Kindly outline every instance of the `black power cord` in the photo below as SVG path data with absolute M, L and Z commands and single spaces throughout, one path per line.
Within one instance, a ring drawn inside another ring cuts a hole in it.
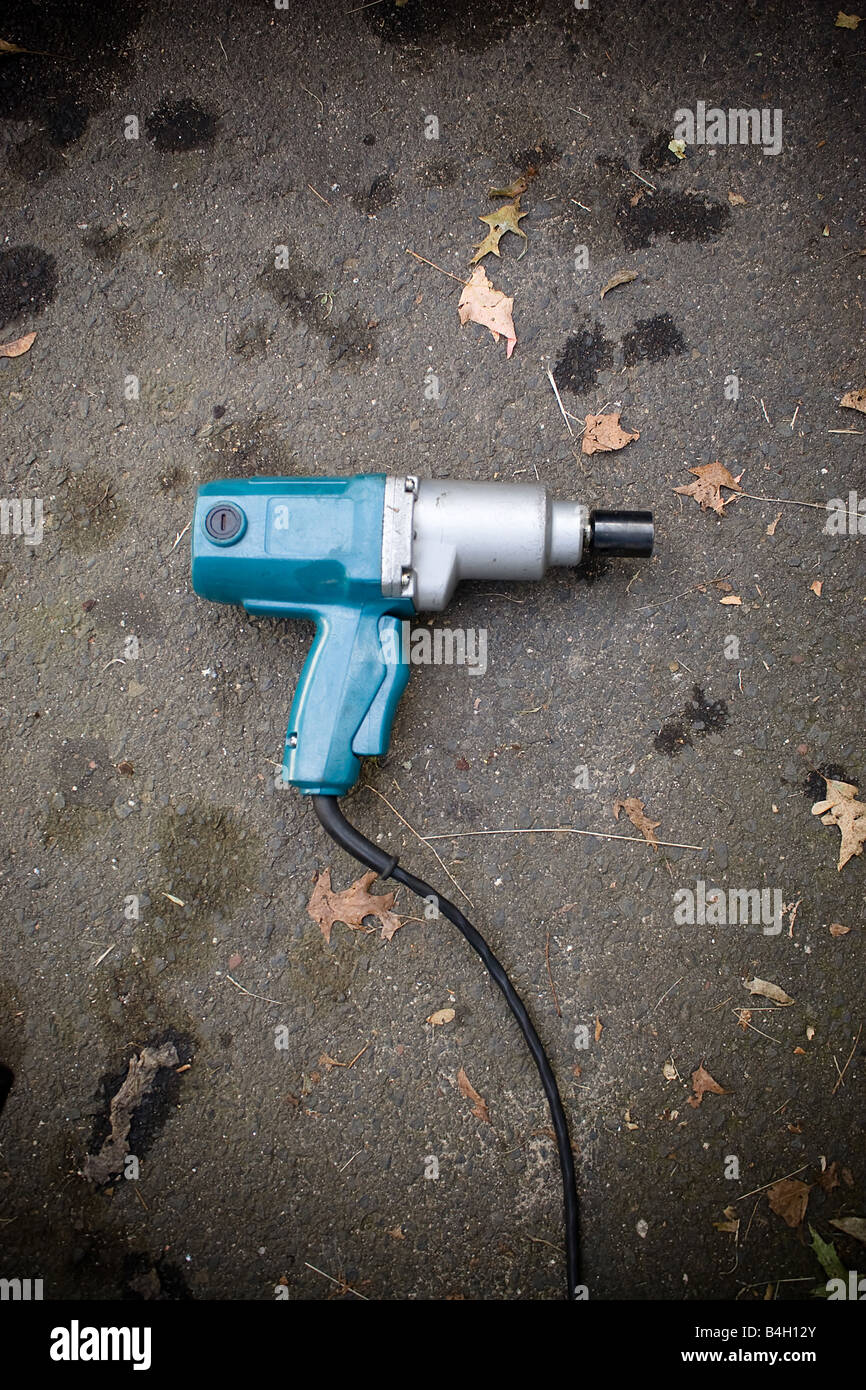
M 574 1164 L 566 1116 L 551 1065 L 526 1009 L 504 969 L 482 936 L 457 907 L 421 879 L 400 868 L 397 859 L 374 844 L 346 820 L 335 796 L 313 795 L 312 800 L 315 811 L 324 829 L 349 854 L 384 878 L 392 878 L 423 898 L 433 899 L 444 916 L 453 923 L 480 957 L 490 975 L 502 992 L 522 1032 L 538 1070 L 549 1105 L 556 1138 L 562 1176 L 568 1288 L 567 1299 L 575 1299 L 578 1280 L 578 1210 Z

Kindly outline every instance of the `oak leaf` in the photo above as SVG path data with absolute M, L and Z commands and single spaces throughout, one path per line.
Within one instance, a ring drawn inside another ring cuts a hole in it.
M 863 846 L 866 841 L 866 805 L 857 799 L 858 789 L 856 785 L 825 778 L 827 793 L 827 798 L 812 805 L 812 814 L 821 816 L 821 824 L 838 827 L 841 834 L 841 842 L 837 868 L 839 872 L 853 856 L 862 854 Z
M 688 1097 L 688 1103 L 694 1108 L 698 1108 L 701 1104 L 704 1096 L 707 1092 L 720 1095 L 728 1093 L 727 1089 L 722 1087 L 701 1064 L 692 1074 L 691 1080 L 694 1094 Z
M 326 869 L 317 878 L 307 909 L 308 915 L 319 925 L 326 943 L 330 943 L 331 931 L 334 923 L 340 921 L 355 931 L 363 929 L 364 918 L 373 916 L 379 919 L 382 939 L 390 940 L 402 924 L 400 917 L 391 910 L 396 896 L 394 892 L 377 895 L 369 893 L 370 884 L 378 877 L 375 871 L 368 871 L 350 885 L 347 889 L 337 892 L 331 888 L 331 869 Z
M 802 1224 L 805 1214 L 811 1189 L 810 1185 L 799 1180 L 786 1178 L 772 1185 L 767 1192 L 770 1207 L 777 1214 L 793 1229 Z
M 491 253 L 500 256 L 499 243 L 505 232 L 513 232 L 527 241 L 526 233 L 519 226 L 520 220 L 528 214 L 520 209 L 520 196 L 518 195 L 513 201 L 505 204 L 492 213 L 478 218 L 489 226 L 490 230 L 482 242 L 477 245 L 471 264 L 476 264 L 486 255 Z M 520 259 L 526 250 L 525 245 L 517 259 Z
M 471 321 L 487 327 L 498 344 L 500 335 L 506 339 L 506 356 L 511 357 L 517 341 L 512 315 L 513 299 L 494 287 L 488 279 L 483 266 L 476 266 L 462 292 L 458 306 L 458 313 L 462 326 Z
M 703 510 L 713 509 L 720 516 L 724 515 L 724 508 L 735 498 L 722 496 L 721 490 L 722 486 L 736 494 L 743 491 L 739 484 L 739 478 L 734 478 L 726 467 L 717 461 L 706 465 L 696 467 L 689 470 L 698 480 L 690 485 L 684 485 L 674 489 L 675 493 L 692 496 L 698 502 Z
M 457 1072 L 457 1083 L 460 1094 L 465 1098 L 473 1102 L 472 1113 L 480 1120 L 488 1124 L 491 1123 L 486 1102 L 477 1092 L 470 1083 L 462 1065 Z
M 639 431 L 625 431 L 620 425 L 621 412 L 612 412 L 607 414 L 591 415 L 585 416 L 585 428 L 582 438 L 582 452 L 586 455 L 591 455 L 597 452 L 609 452 L 621 449 L 631 442 L 639 438 Z
M 653 848 L 658 849 L 658 842 L 654 832 L 662 822 L 652 822 L 645 813 L 643 801 L 634 797 L 630 797 L 615 801 L 613 807 L 614 817 L 618 822 L 620 810 L 624 810 L 631 824 L 640 831 L 644 838 Z

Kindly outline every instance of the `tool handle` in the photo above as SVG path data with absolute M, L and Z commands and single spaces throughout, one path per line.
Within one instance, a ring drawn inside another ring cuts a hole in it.
M 307 795 L 343 795 L 355 784 L 360 773 L 360 756 L 379 755 L 387 751 L 394 714 L 408 680 L 409 670 L 400 618 L 382 611 L 380 603 L 360 606 L 334 604 L 307 612 L 315 620 L 317 631 L 294 698 L 287 730 L 282 777 Z

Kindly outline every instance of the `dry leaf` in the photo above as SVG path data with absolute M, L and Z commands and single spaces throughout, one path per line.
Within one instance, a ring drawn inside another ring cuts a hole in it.
M 513 201 L 502 206 L 494 212 L 478 219 L 490 226 L 490 230 L 482 242 L 477 245 L 471 264 L 476 264 L 486 255 L 491 253 L 500 256 L 499 243 L 505 232 L 513 232 L 527 241 L 526 233 L 519 227 L 519 221 L 528 214 L 520 209 L 520 199 L 519 194 Z M 525 252 L 526 245 L 523 250 L 516 259 L 520 259 Z
M 823 580 L 814 580 L 810 586 L 810 591 L 813 592 L 820 597 L 822 593 L 823 585 Z
M 24 354 L 30 349 L 37 335 L 35 330 L 17 339 L 5 344 L 0 344 L 0 357 L 14 358 Z
M 688 1102 L 694 1109 L 701 1105 L 703 1097 L 707 1092 L 720 1095 L 729 1093 L 725 1088 L 721 1087 L 701 1064 L 692 1074 L 692 1084 L 694 1094 L 688 1097 Z
M 598 1015 L 595 1018 L 594 1039 L 597 1043 L 601 1038 L 604 1026 Z
M 181 907 L 185 906 L 185 901 L 170 893 L 163 891 L 162 895 L 171 902 Z
M 861 412 L 866 413 L 866 387 L 859 390 L 853 390 L 845 394 L 842 398 L 840 404 L 843 407 L 850 408 Z
M 740 1007 L 735 1010 L 737 1016 L 738 1026 L 741 1026 L 744 1030 L 747 1030 L 752 1020 L 752 1011 L 744 1007 Z
M 480 1120 L 488 1124 L 491 1124 L 487 1104 L 472 1086 L 462 1066 L 457 1072 L 457 1083 L 460 1094 L 465 1098 L 473 1102 L 472 1113 Z
M 741 195 L 732 191 L 729 191 L 728 195 L 728 200 L 731 205 L 744 205 L 746 201 L 744 196 Z
M 861 1242 L 866 1243 L 866 1218 L 860 1217 L 845 1217 L 847 1218 L 831 1219 L 830 1224 Z
M 842 937 L 850 933 L 851 928 L 839 923 L 830 923 L 828 929 L 832 937 Z
M 798 1055 L 803 1056 L 807 1055 L 805 1050 L 801 1046 L 797 1046 L 793 1051 L 793 1055 Z
M 4 40 L 0 38 L 0 53 L 11 54 L 22 54 L 32 52 L 29 50 Z
M 775 534 L 778 524 L 782 517 L 781 513 L 776 516 L 773 522 L 768 525 L 766 529 L 766 534 L 771 537 Z
M 742 606 L 742 598 L 736 595 L 728 595 L 719 600 L 722 605 L 735 606 Z
M 129 1061 L 126 1076 L 111 1100 L 109 1111 L 110 1132 L 103 1142 L 98 1154 L 87 1154 L 82 1170 L 83 1176 L 97 1183 L 103 1183 L 124 1169 L 124 1161 L 129 1152 L 129 1136 L 131 1125 L 137 1111 L 149 1093 L 160 1069 L 178 1066 L 180 1060 L 174 1044 L 167 1042 L 158 1047 L 146 1046 Z
M 639 432 L 622 430 L 620 423 L 621 412 L 613 412 L 606 414 L 585 416 L 585 428 L 582 438 L 582 452 L 586 455 L 591 455 L 597 452 L 606 452 L 619 450 L 631 442 L 639 438 Z
M 503 197 L 511 199 L 518 198 L 527 189 L 529 182 L 529 176 L 525 175 L 521 175 L 505 188 L 493 188 L 489 189 L 488 194 L 489 198 Z
M 755 977 L 750 980 L 743 981 L 743 986 L 753 994 L 765 997 L 783 1006 L 792 1005 L 795 1001 L 776 984 Z
M 355 930 L 363 929 L 363 918 L 371 916 L 379 918 L 382 938 L 389 941 L 402 924 L 400 917 L 391 911 L 396 896 L 394 892 L 377 895 L 369 894 L 369 886 L 377 877 L 375 870 L 367 872 L 340 893 L 331 888 L 331 871 L 327 868 L 318 876 L 307 909 L 308 914 L 319 926 L 326 942 L 330 944 L 331 928 L 337 920 Z
M 476 266 L 468 283 L 463 289 L 458 306 L 458 313 L 462 326 L 471 321 L 488 328 L 498 344 L 500 334 L 506 338 L 506 356 L 511 357 L 517 341 L 512 318 L 513 298 L 494 288 L 488 279 L 483 266 Z
M 821 824 L 839 827 L 842 839 L 837 870 L 841 870 L 854 855 L 860 855 L 866 840 L 866 805 L 857 799 L 858 789 L 855 785 L 824 778 L 827 788 L 827 798 L 812 805 L 812 815 L 821 815 Z
M 672 138 L 668 145 L 668 150 L 675 155 L 677 159 L 681 160 L 685 159 L 686 142 L 681 139 Z
M 725 487 L 735 493 L 743 491 L 739 485 L 739 478 L 734 478 L 726 467 L 717 461 L 710 464 L 692 468 L 688 471 L 696 475 L 697 481 L 687 486 L 683 485 L 674 489 L 676 493 L 693 496 L 703 510 L 711 509 L 721 516 L 724 515 L 724 508 L 735 498 L 722 496 L 721 488 Z
M 678 1075 L 676 1067 L 672 1061 L 669 1061 L 664 1064 L 663 1071 L 664 1077 L 668 1080 L 672 1080 L 676 1079 Z
M 615 820 L 619 820 L 620 810 L 624 810 L 631 824 L 640 831 L 644 838 L 653 848 L 658 849 L 658 842 L 654 832 L 662 822 L 651 822 L 649 818 L 644 811 L 644 804 L 639 798 L 630 797 L 625 799 L 616 801 L 613 806 Z
M 404 1240 L 405 1236 L 402 1227 L 397 1226 L 393 1228 L 388 1229 L 387 1233 L 392 1239 Z
M 771 1209 L 782 1218 L 792 1229 L 802 1224 L 805 1214 L 811 1189 L 810 1185 L 796 1179 L 785 1178 L 775 1183 L 768 1189 L 767 1194 Z
M 624 270 L 615 273 L 599 293 L 602 300 L 608 291 L 623 284 L 630 283 L 638 278 L 638 272 L 631 270 Z
M 815 1037 L 816 1031 L 815 1027 L 812 1025 L 807 1025 L 805 1032 L 808 1041 L 812 1041 Z
M 454 1008 L 444 1008 L 436 1011 L 427 1018 L 425 1021 L 435 1027 L 444 1025 L 453 1021 L 456 1015 Z
M 834 26 L 852 30 L 856 30 L 861 20 L 860 16 L 853 14 L 847 14 L 842 11 L 838 11 Z
M 737 1236 L 739 1231 L 740 1219 L 734 1207 L 729 1205 L 723 1210 L 723 1215 L 727 1218 L 725 1222 L 713 1222 L 715 1229 L 725 1232 L 731 1233 Z
M 839 1165 L 838 1161 L 834 1161 L 824 1169 L 817 1180 L 816 1185 L 820 1186 L 824 1192 L 831 1192 L 840 1186 Z

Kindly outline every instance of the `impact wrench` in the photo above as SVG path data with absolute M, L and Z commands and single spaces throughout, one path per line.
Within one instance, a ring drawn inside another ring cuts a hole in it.
M 419 612 L 444 610 L 460 580 L 541 580 L 550 566 L 577 566 L 588 551 L 610 555 L 650 556 L 655 535 L 650 511 L 590 511 L 581 503 L 551 500 L 544 485 L 435 480 L 373 474 L 345 478 L 263 477 L 210 482 L 199 489 L 192 531 L 192 584 L 203 599 L 241 605 L 252 616 L 311 619 L 317 630 L 292 703 L 281 777 L 311 799 L 322 826 L 344 850 L 383 878 L 391 878 L 433 903 L 477 952 L 514 1014 L 538 1069 L 551 1112 L 562 1173 L 569 1300 L 578 1296 L 578 1219 L 574 1164 L 566 1117 L 551 1066 L 522 1001 L 485 940 L 454 904 L 402 867 L 394 857 L 362 835 L 343 815 L 338 802 L 358 781 L 361 757 L 386 754 L 396 707 L 409 679 L 409 667 L 402 625 Z

